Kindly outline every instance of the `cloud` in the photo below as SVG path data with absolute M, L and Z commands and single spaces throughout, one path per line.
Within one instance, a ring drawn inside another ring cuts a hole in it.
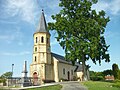
M 57 14 L 60 10 L 60 7 L 58 6 L 59 2 L 59 0 L 36 0 L 37 2 L 37 4 L 36 4 L 38 8 L 37 10 L 36 8 L 35 15 L 35 19 L 34 17 L 35 21 L 36 28 L 37 26 L 38 25 L 41 13 L 42 8 L 44 11 L 45 17 L 47 22 L 54 22 L 54 21 L 51 17 L 51 15 Z
M 0 42 L 6 42 L 7 44 L 11 44 L 13 42 L 17 42 L 17 44 L 21 46 L 22 44 L 23 39 L 22 41 L 23 37 L 23 34 L 21 30 L 20 32 L 20 28 L 16 27 L 13 29 L 12 27 L 8 32 L 6 29 L 6 32 L 5 30 L 3 34 L 1 30 L 0 33 L 1 33 L 0 36 Z M 11 31 L 11 29 L 12 29 L 12 30 Z
M 19 22 L 15 21 L 11 21 L 5 20 L 0 19 L 0 23 L 5 24 L 3 23 L 8 24 L 15 24 Z
M 111 12 L 114 16 L 115 15 L 120 13 L 120 0 L 111 0 L 113 1 L 110 5 Z
M 105 0 L 100 0 L 102 1 L 98 1 L 98 3 L 92 6 L 92 8 L 98 10 L 96 11 L 105 10 L 107 12 L 108 12 L 112 15 L 119 15 L 120 13 L 120 0 L 115 0 L 109 1 L 109 2 Z
M 9 23 L 14 21 L 17 20 L 18 23 L 18 20 L 22 20 L 36 25 L 36 22 L 37 24 L 40 17 L 41 11 L 43 8 L 44 10 L 48 17 L 47 16 L 47 21 L 51 21 L 52 20 L 51 17 L 52 14 L 55 14 L 59 12 L 60 8 L 58 5 L 59 4 L 59 0 L 51 0 L 53 1 L 49 0 L 3 0 L 0 4 L 0 20 L 3 20 L 5 23 L 5 21 Z M 8 18 L 12 20 L 11 21 L 9 20 L 8 19 Z
M 34 12 L 35 8 L 36 8 L 34 4 L 36 4 L 34 2 L 36 1 L 33 0 L 4 0 L 6 1 L 3 1 L 7 3 L 3 3 L 1 7 L 2 17 L 4 18 L 17 17 L 15 16 L 20 17 L 21 20 L 31 23 L 34 23 Z
M 22 52 L 21 52 L 17 53 L 19 52 L 14 53 L 10 52 L 6 52 L 0 53 L 0 55 L 9 56 L 18 56 L 29 55 L 31 53 L 28 51 L 24 51 Z

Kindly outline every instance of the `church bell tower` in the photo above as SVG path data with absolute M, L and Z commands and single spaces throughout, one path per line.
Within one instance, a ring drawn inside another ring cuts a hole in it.
M 37 29 L 34 34 L 33 36 L 34 40 L 33 53 L 32 64 L 30 66 L 30 76 L 34 78 L 40 78 L 40 82 L 41 84 L 42 80 L 51 79 L 51 74 L 48 78 L 47 75 L 48 71 L 49 73 L 48 68 L 49 68 L 53 65 L 50 64 L 52 64 L 51 59 L 50 42 L 50 34 L 48 30 L 47 31 L 47 26 L 43 10 L 42 11 L 41 16 Z

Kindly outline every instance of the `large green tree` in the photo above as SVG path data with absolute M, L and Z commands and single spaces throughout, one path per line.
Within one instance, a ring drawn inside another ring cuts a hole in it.
M 119 79 L 119 69 L 118 65 L 114 63 L 112 66 L 113 74 L 115 78 L 115 79 Z
M 65 50 L 65 54 L 66 60 L 71 60 L 73 64 L 74 64 L 76 60 L 78 60 L 83 63 L 83 67 L 84 77 L 85 79 L 86 75 L 85 61 L 89 59 L 90 60 L 92 60 L 95 65 L 97 60 L 101 65 L 101 60 L 105 60 L 105 62 L 109 62 L 110 61 L 108 51 L 107 53 L 108 49 L 109 46 L 106 44 L 104 36 L 105 28 L 108 22 L 111 21 L 108 19 L 110 18 L 105 16 L 105 12 L 103 10 L 97 13 L 96 10 L 92 10 L 91 7 L 92 5 L 97 3 L 97 0 L 60 0 L 59 7 L 60 5 L 61 9 L 59 13 L 55 15 L 52 15 L 52 19 L 56 21 L 48 23 L 48 29 L 50 30 L 54 30 L 56 31 L 58 35 L 56 38 L 59 43 Z
M 105 70 L 102 72 L 104 76 L 111 75 L 113 75 L 113 71 L 111 69 L 109 70 Z
M 12 76 L 12 72 L 7 72 L 3 74 L 0 76 L 0 83 L 4 83 L 5 85 L 7 78 L 8 78 Z
M 7 72 L 3 74 L 0 76 L 0 78 L 7 78 L 12 77 L 12 72 Z

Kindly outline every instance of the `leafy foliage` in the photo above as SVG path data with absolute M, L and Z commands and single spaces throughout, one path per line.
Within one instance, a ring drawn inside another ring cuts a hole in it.
M 102 72 L 104 76 L 111 75 L 113 75 L 113 71 L 111 70 L 105 70 Z
M 108 48 L 110 46 L 106 45 L 106 44 L 104 36 L 105 28 L 108 22 L 111 21 L 108 19 L 110 18 L 105 16 L 105 12 L 103 10 L 98 13 L 94 10 L 91 9 L 92 4 L 96 4 L 97 2 L 97 0 L 60 0 L 60 4 L 59 5 L 62 9 L 58 14 L 54 15 L 52 15 L 52 19 L 56 21 L 57 22 L 52 23 L 48 23 L 48 29 L 51 30 L 56 30 L 56 31 L 58 35 L 56 38 L 60 45 L 65 49 L 66 57 L 67 60 L 71 60 L 73 63 L 74 64 L 77 59 L 83 62 L 89 59 L 90 58 L 96 65 L 96 61 L 99 61 L 99 64 L 101 64 L 101 60 L 105 60 L 105 62 L 109 62 L 110 61 L 109 56 L 108 52 L 107 54 Z
M 0 83 L 4 83 L 5 84 L 7 78 L 11 77 L 12 76 L 12 72 L 7 72 L 3 74 L 0 76 Z
M 119 72 L 119 68 L 117 64 L 113 64 L 112 66 L 113 74 L 116 80 L 117 78 L 118 80 L 120 73 Z
M 108 75 L 113 75 L 113 71 L 111 70 L 105 70 L 100 72 L 90 71 L 90 79 L 94 81 L 99 81 L 104 80 L 104 77 Z
M 103 81 L 104 79 L 104 77 L 102 76 L 93 76 L 95 77 L 90 77 L 90 80 L 95 81 Z
M 120 81 L 120 69 L 118 73 L 119 74 L 118 78 Z
M 111 86 L 116 87 L 120 88 L 120 80 L 115 80 L 113 85 Z
M 100 72 L 90 71 L 90 80 L 95 81 L 100 81 L 104 80 L 103 72 Z
M 12 72 L 7 72 L 3 74 L 0 76 L 0 78 L 8 78 L 12 76 Z

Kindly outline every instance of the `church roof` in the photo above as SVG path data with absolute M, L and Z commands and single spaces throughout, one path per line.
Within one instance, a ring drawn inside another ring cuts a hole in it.
M 41 18 L 40 19 L 37 29 L 35 33 L 38 32 L 48 32 L 47 28 L 46 19 L 45 21 L 44 11 L 42 10 Z
M 83 71 L 82 65 L 81 65 L 77 66 L 77 68 L 75 70 L 75 72 L 79 72 Z
M 72 64 L 72 62 L 65 60 L 64 56 L 59 55 L 54 53 L 51 53 L 52 57 L 56 58 L 58 61 L 64 63 L 73 65 Z M 82 69 L 82 65 L 76 62 L 75 65 L 76 67 L 75 72 L 80 72 L 84 69 Z
M 54 53 L 51 53 L 53 57 L 54 57 L 59 61 L 64 63 L 73 64 L 69 61 L 65 60 L 64 56 L 59 55 Z

